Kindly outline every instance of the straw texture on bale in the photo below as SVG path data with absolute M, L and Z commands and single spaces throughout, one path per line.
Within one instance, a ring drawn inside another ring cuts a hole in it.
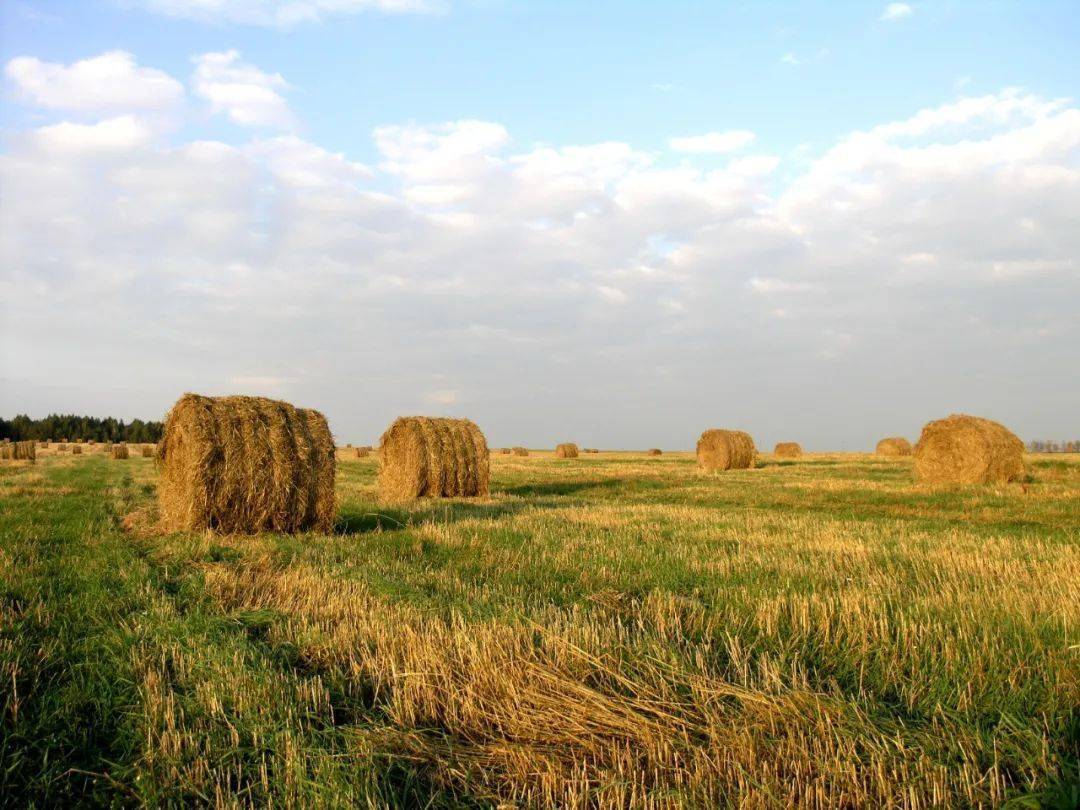
M 33 440 L 22 440 L 13 442 L 7 441 L 0 444 L 0 459 L 13 460 L 21 460 L 34 461 L 36 458 L 37 442 Z
M 995 484 L 1022 480 L 1026 473 L 1023 457 L 1024 447 L 1020 439 L 1001 424 L 987 419 L 965 415 L 952 415 L 944 419 L 929 422 L 923 429 L 919 440 L 914 449 L 914 472 L 916 481 L 922 483 L 972 484 Z
M 912 455 L 912 447 L 910 443 L 906 438 L 900 437 L 890 437 L 880 440 L 876 446 L 876 454 L 884 456 L 908 456 Z
M 331 531 L 336 515 L 335 491 L 335 446 L 325 418 L 319 411 L 297 408 L 286 402 L 247 396 L 208 397 L 188 393 L 179 399 L 166 417 L 163 437 L 156 450 L 161 471 L 158 496 L 162 527 L 177 531 L 210 529 L 226 533 Z
M 529 452 L 527 448 L 523 447 L 517 446 L 512 448 L 512 454 L 515 456 L 525 457 L 529 456 Z
M 577 458 L 579 454 L 579 450 L 577 445 L 573 443 L 560 443 L 555 450 L 555 458 Z
M 774 449 L 774 454 L 780 457 L 796 458 L 803 456 L 803 451 L 800 445 L 796 442 L 778 442 Z
M 111 458 L 121 460 L 129 458 L 129 450 L 127 444 L 118 443 L 111 446 Z
M 379 445 L 380 467 L 378 482 L 380 496 L 385 500 L 399 501 L 425 497 L 468 497 L 485 496 L 489 493 L 490 463 L 486 439 L 478 427 L 471 420 L 430 417 L 400 417 L 385 431 Z
M 662 455 L 662 450 L 658 448 L 652 448 L 647 451 L 647 455 L 652 456 L 658 456 Z
M 705 470 L 747 469 L 753 467 L 756 456 L 756 449 L 752 438 L 746 432 L 715 429 L 705 430 L 698 441 L 696 453 L 699 467 Z
M 80 445 L 77 444 L 72 447 L 71 451 L 73 455 L 81 455 L 83 451 Z

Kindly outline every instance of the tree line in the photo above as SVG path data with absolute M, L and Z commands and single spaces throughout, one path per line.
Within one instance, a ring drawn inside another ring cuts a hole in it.
M 1048 440 L 1033 440 L 1028 443 L 1028 448 L 1030 452 L 1051 453 L 1061 452 L 1072 453 L 1080 453 L 1080 440 L 1066 441 L 1059 442 Z
M 70 414 L 66 415 L 53 414 L 41 419 L 34 419 L 20 414 L 10 420 L 0 417 L 0 439 L 19 441 L 32 439 L 37 441 L 66 439 L 72 441 L 79 439 L 101 442 L 117 442 L 150 443 L 159 441 L 163 431 L 162 422 L 134 419 L 129 423 L 109 417 L 101 418 Z

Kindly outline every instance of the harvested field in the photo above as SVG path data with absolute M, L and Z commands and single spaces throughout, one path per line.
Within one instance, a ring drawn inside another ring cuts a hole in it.
M 379 503 L 376 465 L 352 459 L 339 465 L 336 531 L 299 537 L 159 532 L 155 518 L 158 465 L 46 456 L 31 466 L 0 466 L 1 697 L 7 743 L 0 751 L 0 794 L 17 804 L 199 805 L 212 796 L 235 797 L 258 806 L 672 806 L 806 807 L 1069 806 L 1080 756 L 1075 726 L 1079 697 L 1080 455 L 1029 456 L 1026 484 L 929 491 L 912 483 L 912 462 L 866 455 L 806 454 L 797 466 L 764 459 L 757 468 L 700 476 L 694 454 L 668 452 L 660 459 L 613 453 L 586 465 L 495 455 L 488 499 L 418 500 L 390 508 Z

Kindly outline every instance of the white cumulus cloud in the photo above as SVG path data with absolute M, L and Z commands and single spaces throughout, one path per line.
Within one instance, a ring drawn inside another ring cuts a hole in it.
M 122 51 L 112 51 L 68 65 L 48 62 L 29 56 L 16 57 L 5 65 L 5 75 L 20 96 L 28 102 L 43 108 L 91 113 L 125 112 L 167 109 L 182 100 L 184 93 L 182 84 L 162 71 L 139 66 L 132 54 Z
M 707 153 L 722 154 L 736 151 L 752 143 L 755 139 L 755 133 L 745 130 L 734 130 L 723 132 L 712 132 L 696 136 L 674 137 L 669 140 L 669 147 L 676 151 L 690 153 Z
M 282 75 L 267 73 L 244 61 L 235 49 L 223 52 L 209 52 L 195 57 L 195 70 L 192 80 L 193 94 L 209 102 L 213 112 L 226 114 L 234 123 L 246 126 L 288 129 L 295 124 L 294 118 L 282 93 L 288 86 Z

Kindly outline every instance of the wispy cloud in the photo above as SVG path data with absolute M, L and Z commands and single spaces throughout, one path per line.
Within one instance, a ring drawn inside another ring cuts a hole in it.
M 216 24 L 227 23 L 287 28 L 306 23 L 316 23 L 334 16 L 351 15 L 369 11 L 391 14 L 417 14 L 442 13 L 448 6 L 444 0 L 133 0 L 149 10 L 169 16 Z
M 900 2 L 894 2 L 888 4 L 882 12 L 879 19 L 883 21 L 895 21 L 910 16 L 914 10 L 912 6 L 906 3 Z

